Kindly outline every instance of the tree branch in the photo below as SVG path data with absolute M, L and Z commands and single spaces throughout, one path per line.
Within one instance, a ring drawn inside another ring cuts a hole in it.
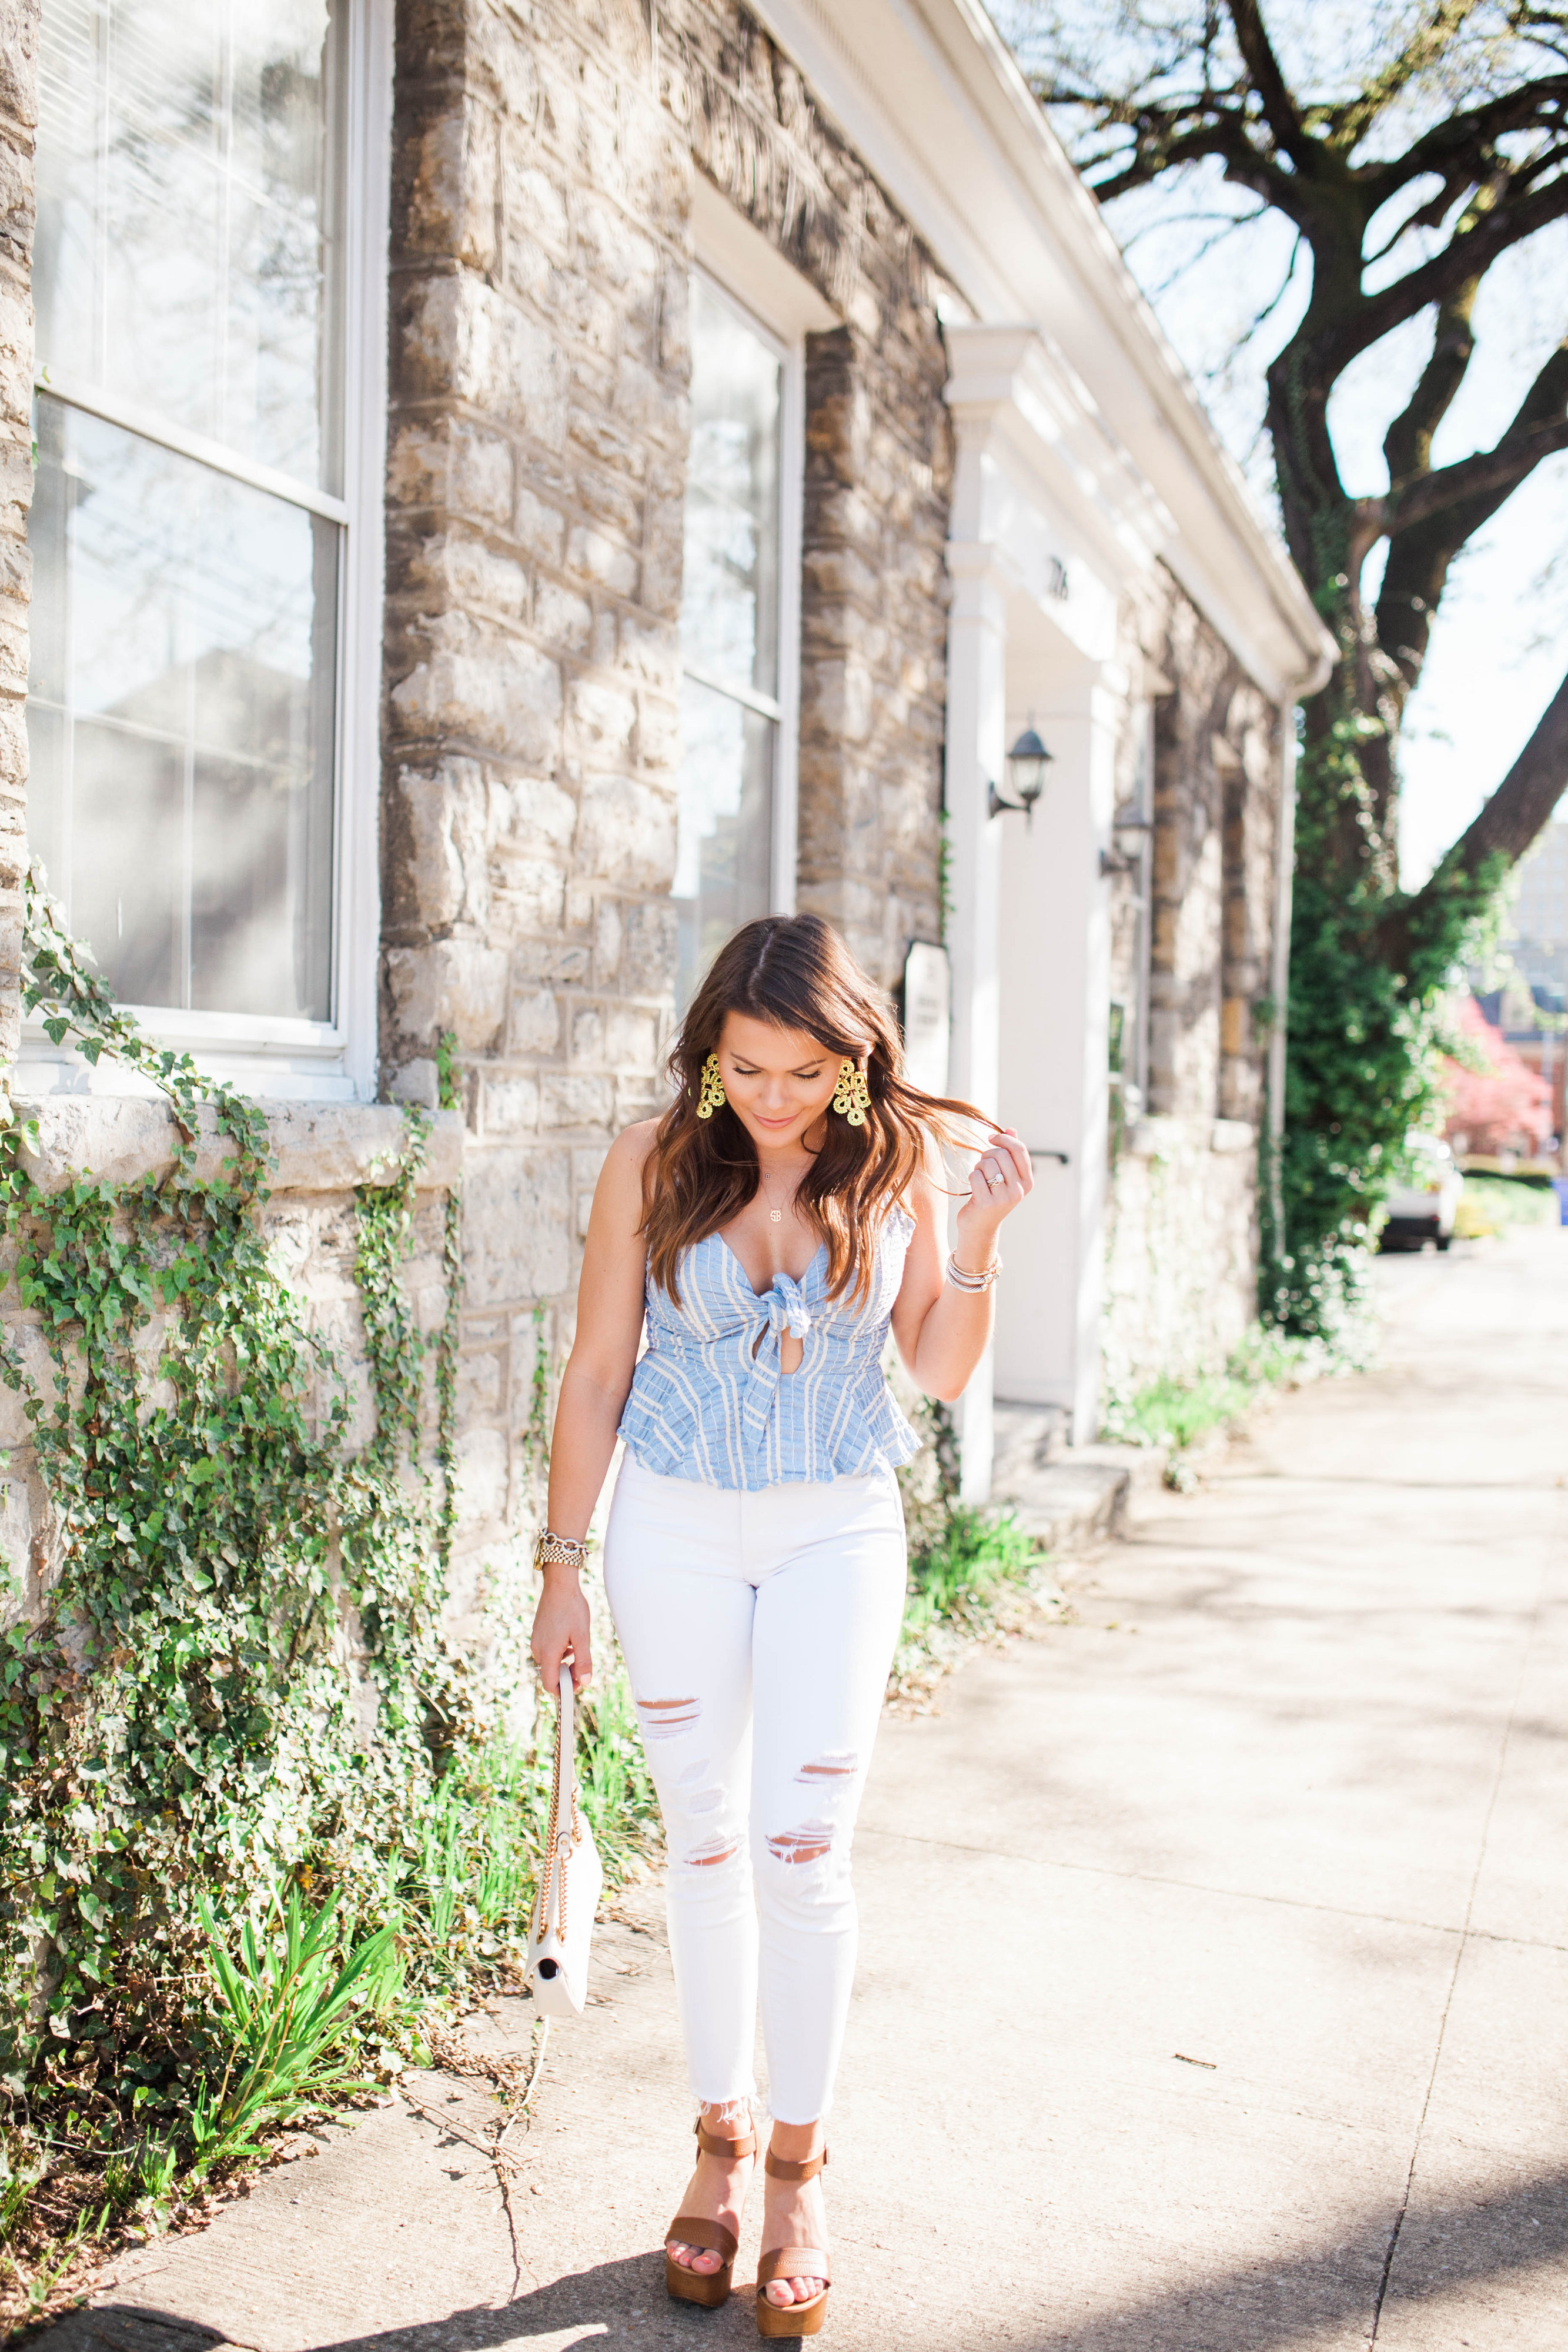
M 1467 177 L 1479 181 L 1493 165 L 1500 142 L 1511 134 L 1538 129 L 1561 133 L 1568 110 L 1568 74 L 1542 77 L 1477 107 L 1465 110 L 1423 132 L 1401 156 L 1356 167 L 1354 176 L 1363 184 L 1378 191 L 1379 204 L 1416 179 L 1433 173 L 1456 185 Z
M 1427 885 L 1385 919 L 1375 934 L 1376 948 L 1396 970 L 1406 970 L 1411 945 L 1447 879 L 1458 870 L 1475 877 L 1490 860 L 1501 856 L 1511 866 L 1530 848 L 1552 816 L 1568 783 L 1568 681 L 1565 677 L 1518 759 Z
M 1568 445 L 1568 339 L 1563 340 L 1544 363 L 1506 430 L 1493 447 L 1418 477 L 1390 498 L 1390 537 L 1417 527 L 1445 510 L 1490 499 L 1498 505 L 1548 456 Z
M 1352 100 L 1336 108 L 1315 110 L 1308 117 L 1315 129 L 1318 119 L 1325 124 L 1331 144 L 1342 153 L 1349 153 L 1410 82 L 1436 60 L 1481 4 L 1481 0 L 1437 0 L 1425 26 L 1419 27 L 1403 50 Z
M 1568 174 L 1514 200 L 1505 199 L 1480 215 L 1474 226 L 1459 228 L 1442 251 L 1387 288 L 1361 300 L 1353 310 L 1305 338 L 1314 373 L 1334 381 L 1361 352 L 1429 306 L 1449 300 L 1470 278 L 1479 278 L 1500 253 L 1568 214 Z
M 1315 176 L 1322 169 L 1325 154 L 1321 143 L 1309 136 L 1270 45 L 1257 0 L 1227 0 L 1228 10 L 1239 46 L 1275 142 L 1305 176 Z
M 1390 423 L 1383 446 L 1392 487 L 1396 490 L 1410 478 L 1429 468 L 1432 438 L 1456 396 L 1473 355 L 1475 343 L 1470 317 L 1480 280 L 1472 278 L 1438 309 L 1431 355 L 1405 410 Z

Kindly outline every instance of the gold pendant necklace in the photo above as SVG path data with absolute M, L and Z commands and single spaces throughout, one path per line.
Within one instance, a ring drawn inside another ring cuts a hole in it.
M 768 1185 L 768 1181 L 759 1166 L 758 1172 L 768 1207 L 768 1219 L 776 1224 L 781 1223 L 784 1213 L 782 1209 L 772 1205 L 773 1196 Z

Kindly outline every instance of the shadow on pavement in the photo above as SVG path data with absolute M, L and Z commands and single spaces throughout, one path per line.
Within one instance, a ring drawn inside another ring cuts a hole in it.
M 1337 2344 L 1369 2332 L 1380 2289 L 1383 2255 L 1370 2253 L 1374 2227 L 1347 2225 L 1337 2246 L 1171 2288 L 1168 2293 L 1082 2322 L 1056 2322 L 1043 2310 L 1032 2328 L 1027 2308 L 976 2310 L 973 2341 L 1011 2344 L 1035 2352 L 1277 2352 L 1309 2346 L 1319 2331 Z M 482 2352 L 574 2328 L 601 2329 L 675 2342 L 755 2339 L 748 2294 L 737 2294 L 721 2320 L 667 2303 L 656 2258 L 643 2254 L 563 2277 L 506 2305 L 459 2310 L 438 2321 L 319 2344 L 316 2352 Z M 1458 2200 L 1412 2214 L 1404 2224 L 1389 2288 L 1390 2300 L 1406 2305 L 1476 2286 L 1525 2284 L 1531 2273 L 1562 2272 L 1568 2256 L 1568 2168 L 1484 2199 Z M 150 2308 L 111 2305 L 74 2314 L 47 2333 L 47 2352 L 199 2352 L 227 2341 L 215 2330 Z M 920 2342 L 920 2321 L 878 2315 L 877 2342 Z M 967 2352 L 962 2324 L 944 2310 L 932 2340 Z M 846 2347 L 870 2341 L 847 2312 L 836 2336 Z M 1039 2268 L 1049 2280 L 1050 2256 L 1043 2252 Z

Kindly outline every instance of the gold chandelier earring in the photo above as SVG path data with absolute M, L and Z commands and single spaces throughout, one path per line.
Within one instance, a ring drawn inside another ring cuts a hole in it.
M 710 1053 L 702 1067 L 699 1102 L 696 1108 L 697 1118 L 709 1119 L 717 1108 L 726 1107 L 727 1099 L 718 1067 L 716 1053 Z
M 863 1127 L 871 1098 L 867 1079 L 863 1071 L 852 1059 L 846 1057 L 841 1063 L 831 1108 L 843 1117 L 851 1127 Z

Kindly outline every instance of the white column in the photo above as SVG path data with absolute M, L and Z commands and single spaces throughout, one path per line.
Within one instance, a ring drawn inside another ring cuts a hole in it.
M 954 587 L 948 630 L 946 775 L 950 910 L 947 928 L 954 988 L 950 1090 L 992 1114 L 998 1102 L 1001 824 L 988 815 L 988 786 L 1002 778 L 1006 715 L 1007 600 L 991 546 L 977 541 L 957 541 L 946 550 Z M 992 1372 L 988 1356 L 977 1370 L 957 1411 L 962 1499 L 983 1503 L 989 1496 L 993 1452 Z
M 1101 684 L 1098 666 L 1084 662 L 1073 684 L 1043 687 L 1034 704 L 1035 724 L 1055 759 L 1031 827 L 1019 816 L 1006 817 L 1000 899 L 1000 1114 L 1038 1151 L 1065 1151 L 1068 1162 L 1036 1160 L 1034 1199 L 1004 1229 L 1006 1272 L 999 1286 L 994 1392 L 1011 1402 L 1059 1404 L 1069 1412 L 1072 1443 L 1090 1443 L 1098 1432 L 1109 1088 L 1110 886 L 1100 873 L 1100 851 L 1110 840 L 1119 696 Z

